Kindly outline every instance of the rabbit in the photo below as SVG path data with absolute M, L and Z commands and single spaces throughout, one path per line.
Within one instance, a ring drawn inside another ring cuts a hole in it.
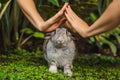
M 72 72 L 71 70 L 73 66 L 72 64 L 75 56 L 75 53 L 76 49 L 74 41 L 70 32 L 64 27 L 60 27 L 56 29 L 56 30 L 49 34 L 49 37 L 47 34 L 44 46 L 45 55 L 45 59 L 46 59 L 49 65 L 49 71 L 52 73 L 57 73 L 57 68 L 59 67 L 63 67 L 64 73 L 68 75 L 68 76 L 72 76 Z

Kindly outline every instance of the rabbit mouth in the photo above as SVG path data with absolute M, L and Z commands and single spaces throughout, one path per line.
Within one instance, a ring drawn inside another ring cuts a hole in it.
M 59 43 L 58 45 L 58 42 L 55 46 L 58 48 L 61 48 L 66 46 L 67 45 L 63 43 Z

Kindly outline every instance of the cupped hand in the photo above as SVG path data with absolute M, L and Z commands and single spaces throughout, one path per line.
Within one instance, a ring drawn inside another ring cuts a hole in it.
M 56 22 L 43 32 L 49 32 L 54 30 L 58 27 L 59 27 L 63 24 L 65 23 L 66 19 L 64 16 L 63 18 Z
M 86 35 L 85 34 L 86 29 L 87 31 L 88 25 L 88 24 L 75 14 L 75 13 L 71 8 L 69 5 L 65 8 L 66 11 L 64 13 L 66 17 L 67 20 L 76 31 L 82 36 Z

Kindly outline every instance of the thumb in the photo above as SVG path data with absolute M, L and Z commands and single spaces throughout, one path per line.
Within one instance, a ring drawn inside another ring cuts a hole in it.
M 65 23 L 66 22 L 66 18 L 64 16 L 61 20 L 60 18 L 60 21 L 57 22 L 57 26 L 59 26 Z

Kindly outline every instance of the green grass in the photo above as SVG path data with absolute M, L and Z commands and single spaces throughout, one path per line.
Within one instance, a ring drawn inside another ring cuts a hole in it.
M 48 72 L 48 68 L 49 68 L 46 61 L 45 60 L 43 55 L 40 51 L 32 52 L 28 52 L 24 50 L 20 50 L 22 51 L 14 51 L 14 53 L 9 55 L 1 55 L 0 58 L 0 80 L 120 80 L 120 58 L 116 58 L 108 56 L 101 56 L 99 57 L 94 55 L 88 54 L 90 55 L 81 55 L 75 59 L 74 63 L 73 72 L 73 76 L 71 77 L 67 77 L 64 73 L 63 75 L 63 70 L 61 69 L 58 70 L 58 73 L 54 74 Z

